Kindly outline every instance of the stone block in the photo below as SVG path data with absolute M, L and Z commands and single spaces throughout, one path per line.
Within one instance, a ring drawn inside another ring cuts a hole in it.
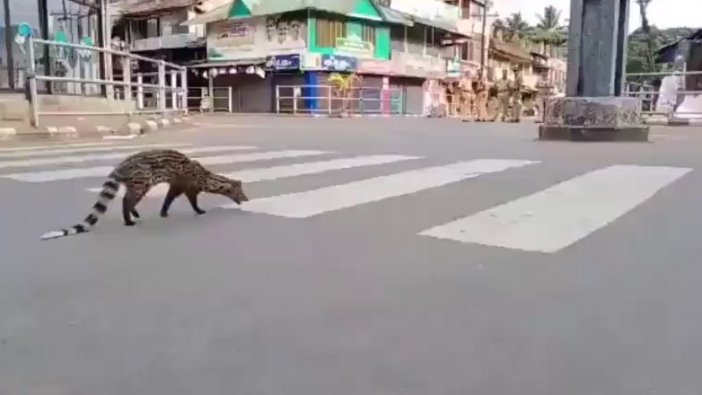
M 16 136 L 17 132 L 15 128 L 7 127 L 1 127 L 0 130 L 0 139 L 8 139 L 13 137 Z
M 103 125 L 97 125 L 96 128 L 96 132 L 99 133 L 104 134 L 108 134 L 115 133 L 115 130 L 112 128 L 107 127 Z
M 158 124 L 156 121 L 150 120 L 146 120 L 145 123 L 147 128 L 151 131 L 156 131 L 158 128 Z
M 648 134 L 649 128 L 643 122 L 641 115 L 641 108 L 639 99 L 630 97 L 566 97 L 547 99 L 544 122 L 539 128 L 539 139 L 544 140 L 601 141 L 648 141 Z
M 127 128 L 130 134 L 141 134 L 142 132 L 142 127 L 139 123 L 133 122 L 131 122 L 127 124 Z

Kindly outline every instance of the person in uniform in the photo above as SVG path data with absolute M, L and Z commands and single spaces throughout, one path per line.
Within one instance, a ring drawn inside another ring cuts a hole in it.
M 538 115 L 536 123 L 544 123 L 545 119 L 546 102 L 549 98 L 553 96 L 553 86 L 550 82 L 546 82 L 539 86 L 538 94 L 536 103 L 537 107 Z
M 479 122 L 485 122 L 489 120 L 488 111 L 489 87 L 486 80 L 485 76 L 482 75 L 477 78 L 476 85 L 476 120 Z
M 511 98 L 512 110 L 512 115 L 510 118 L 510 122 L 520 123 L 523 108 L 522 97 L 523 84 L 523 80 L 520 68 L 514 67 L 515 78 L 510 85 L 510 89 L 509 90 Z
M 497 105 L 497 109 L 492 119 L 496 120 L 500 118 L 503 123 L 509 119 L 509 114 L 510 100 L 511 96 L 510 91 L 511 85 L 508 79 L 508 74 L 507 70 L 503 70 L 502 75 L 502 79 L 496 81 L 495 86 L 498 101 Z
M 460 97 L 461 117 L 463 121 L 468 121 L 474 116 L 473 112 L 473 108 L 475 96 L 474 93 L 471 79 L 464 75 L 459 82 L 458 91 Z

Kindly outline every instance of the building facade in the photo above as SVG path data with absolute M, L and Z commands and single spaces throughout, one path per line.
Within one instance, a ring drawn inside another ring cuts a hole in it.
M 475 29 L 473 23 L 459 26 L 463 13 L 470 14 L 471 6 L 460 7 L 435 0 L 396 0 L 381 2 L 370 0 L 339 0 L 328 2 L 312 0 L 273 1 L 236 0 L 189 20 L 186 25 L 206 25 L 207 60 L 191 67 L 194 73 L 206 79 L 203 83 L 219 87 L 231 87 L 235 90 L 234 111 L 265 112 L 296 106 L 295 110 L 316 113 L 329 112 L 332 105 L 329 78 L 332 73 L 351 73 L 361 76 L 362 84 L 372 97 L 359 97 L 358 112 L 382 112 L 381 97 L 386 89 L 399 98 L 401 112 L 420 113 L 424 111 L 427 86 L 479 67 L 482 41 L 466 30 Z M 287 97 L 298 96 L 305 100 L 276 100 L 277 96 Z

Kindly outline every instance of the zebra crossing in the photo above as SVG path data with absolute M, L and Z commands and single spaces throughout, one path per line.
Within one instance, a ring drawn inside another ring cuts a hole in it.
M 303 191 L 251 198 L 245 205 L 225 204 L 224 209 L 239 209 L 251 213 L 296 219 L 303 219 L 390 199 L 395 199 L 497 173 L 513 171 L 519 168 L 545 166 L 541 161 L 522 159 L 473 159 L 421 166 L 426 157 L 414 155 L 388 154 L 346 155 L 331 150 L 291 149 L 272 150 L 252 145 L 223 145 L 197 146 L 190 144 L 137 144 L 112 141 L 11 148 L 0 148 L 0 181 L 36 184 L 78 180 L 83 179 L 95 185 L 85 188 L 86 193 L 97 193 L 101 181 L 122 158 L 142 150 L 168 147 L 177 149 L 193 157 L 204 165 L 231 166 L 238 169 L 240 164 L 248 164 L 244 169 L 226 171 L 221 174 L 250 183 L 279 180 L 324 173 L 340 174 L 347 170 L 358 168 L 377 168 L 396 163 L 413 163 L 414 169 Z M 611 223 L 651 198 L 660 190 L 691 172 L 690 168 L 658 166 L 610 165 L 581 174 L 532 194 L 507 202 L 495 202 L 495 206 L 476 213 L 466 212 L 463 217 L 419 231 L 416 236 L 456 242 L 543 253 L 553 253 L 571 245 Z M 167 185 L 158 185 L 146 197 L 164 197 Z M 274 160 L 283 161 L 294 160 L 294 163 L 270 166 L 265 163 Z

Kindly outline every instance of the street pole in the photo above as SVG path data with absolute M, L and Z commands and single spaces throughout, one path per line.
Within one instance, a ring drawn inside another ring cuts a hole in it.
M 486 60 L 486 48 L 485 48 L 487 40 L 486 39 L 487 15 L 487 3 L 483 3 L 482 21 L 481 40 L 481 62 L 480 77 L 482 81 L 485 72 Z
M 481 63 L 480 74 L 480 78 L 482 79 L 484 75 L 485 71 L 487 55 L 488 50 L 486 47 L 487 41 L 486 32 L 487 28 L 488 6 L 488 1 L 483 2 L 483 12 L 480 14 L 473 14 L 469 16 L 474 17 L 482 17 L 481 24 L 482 22 L 481 31 L 481 58 L 480 65 Z M 498 14 L 492 14 L 488 16 L 494 17 L 498 17 Z

